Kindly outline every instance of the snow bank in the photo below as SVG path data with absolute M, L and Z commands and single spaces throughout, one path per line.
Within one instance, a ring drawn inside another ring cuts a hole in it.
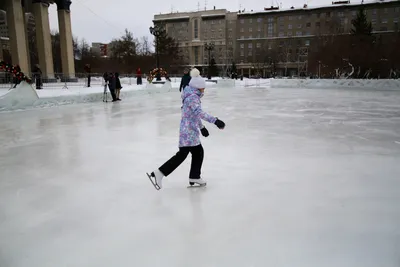
M 368 89 L 377 89 L 392 90 L 396 90 L 400 89 L 400 80 L 388 80 L 384 79 L 376 80 L 354 79 L 271 79 L 271 88 L 312 88 L 319 89 L 323 88 L 332 89 L 346 88 L 347 89 L 351 88 Z
M 235 87 L 235 80 L 229 79 L 219 79 L 221 80 L 217 80 L 217 88 L 231 88 Z
M 23 108 L 23 107 L 32 105 L 36 101 L 40 98 L 37 94 L 35 89 L 29 84 L 23 81 L 14 89 L 11 89 L 9 92 L 4 95 L 0 97 L 0 110 L 6 110 Z

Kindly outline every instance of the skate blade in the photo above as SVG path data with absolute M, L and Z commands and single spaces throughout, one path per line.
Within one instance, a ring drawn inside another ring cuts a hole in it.
M 196 184 L 190 185 L 186 188 L 197 188 L 206 187 L 207 184 L 206 183 L 204 184 Z
M 152 176 L 147 173 L 146 173 L 149 179 L 155 188 L 156 190 L 160 190 L 161 189 L 159 185 L 155 182 L 155 179 L 153 182 Z

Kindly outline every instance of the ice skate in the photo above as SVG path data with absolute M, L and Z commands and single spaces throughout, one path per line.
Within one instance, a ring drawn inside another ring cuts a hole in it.
M 162 180 L 164 176 L 158 169 L 150 174 L 146 173 L 149 179 L 153 185 L 157 190 L 160 190 L 162 187 Z
M 190 186 L 188 186 L 188 188 L 193 187 L 205 187 L 207 183 L 206 182 L 206 181 L 201 178 L 199 179 L 189 179 L 189 182 Z

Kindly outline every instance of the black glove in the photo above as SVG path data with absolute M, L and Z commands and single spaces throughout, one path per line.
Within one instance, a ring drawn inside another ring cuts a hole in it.
M 225 123 L 217 118 L 217 119 L 214 124 L 220 129 L 224 129 L 225 127 Z
M 201 130 L 201 132 L 204 137 L 208 137 L 209 136 L 209 132 L 208 131 L 204 126 Z

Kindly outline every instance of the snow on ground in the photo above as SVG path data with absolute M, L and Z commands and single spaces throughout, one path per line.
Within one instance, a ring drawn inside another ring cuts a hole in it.
M 221 90 L 213 88 L 207 90 L 202 102 L 204 110 L 226 121 L 227 127 L 222 131 L 209 124 L 210 137 L 202 139 L 205 152 L 202 176 L 208 180 L 208 188 L 186 189 L 190 158 L 164 181 L 164 187 L 160 192 L 154 189 L 144 173 L 160 165 L 177 151 L 181 101 L 179 93 L 141 95 L 115 103 L 96 102 L 14 112 L 0 112 L 0 267 L 52 267 L 56 266 L 95 267 L 121 266 L 230 267 L 257 266 L 392 267 L 399 266 L 400 230 L 400 93 L 395 91 L 294 89 L 260 89 L 256 86 Z

